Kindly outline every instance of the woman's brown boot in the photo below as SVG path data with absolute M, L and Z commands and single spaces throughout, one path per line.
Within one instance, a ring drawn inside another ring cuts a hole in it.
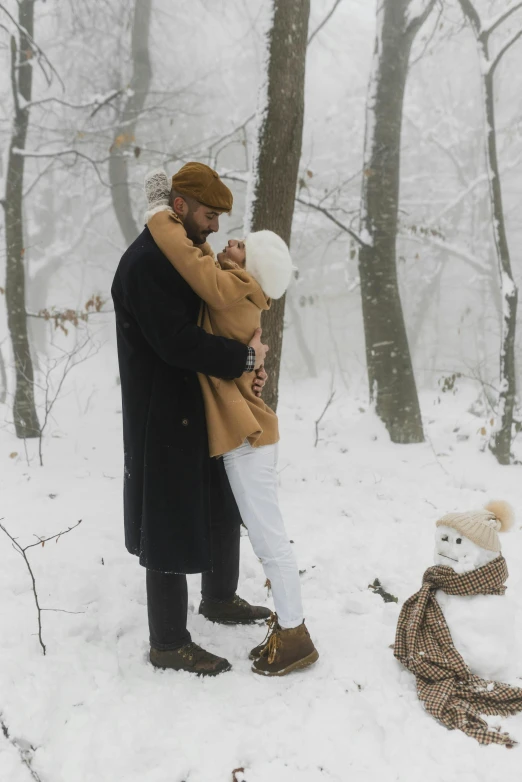
M 277 627 L 279 627 L 277 614 L 272 612 L 270 616 L 266 621 L 267 627 L 268 625 L 268 630 L 263 641 L 252 649 L 249 654 L 249 659 L 253 660 L 257 660 L 261 655 L 262 651 L 267 644 L 270 637 L 273 631 Z
M 261 650 L 259 658 L 254 662 L 252 669 L 255 673 L 267 676 L 284 676 L 292 671 L 308 667 L 317 661 L 319 655 L 314 646 L 304 622 L 296 628 L 283 629 L 276 623 L 268 640 Z

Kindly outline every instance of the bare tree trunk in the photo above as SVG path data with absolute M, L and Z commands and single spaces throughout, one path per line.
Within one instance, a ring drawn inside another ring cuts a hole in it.
M 415 36 L 434 6 L 435 0 L 430 0 L 417 18 L 409 19 L 411 0 L 382 0 L 377 10 L 377 28 L 372 71 L 368 94 L 362 194 L 361 237 L 364 242 L 359 251 L 359 265 L 370 396 L 375 403 L 377 413 L 386 426 L 393 442 L 416 443 L 424 440 L 420 410 L 405 326 L 397 276 L 396 252 L 400 173 L 400 151 L 404 94 L 408 71 L 410 52 Z
M 7 374 L 5 362 L 3 356 L 2 349 L 0 343 L 0 404 L 5 404 L 7 400 Z
M 310 0 L 273 0 L 273 17 L 267 40 L 268 56 L 266 83 L 262 100 L 258 110 L 257 147 L 254 155 L 253 170 L 249 187 L 246 221 L 247 229 L 255 231 L 265 229 L 273 230 L 290 245 L 291 231 L 301 150 L 304 112 L 304 86 Z M 263 318 L 263 340 L 270 346 L 266 366 L 269 376 L 264 393 L 265 402 L 273 409 L 277 409 L 285 301 L 285 297 L 273 302 L 271 309 Z
M 492 450 L 500 464 L 509 464 L 511 460 L 511 450 L 513 419 L 517 395 L 516 384 L 515 351 L 516 320 L 518 297 L 518 291 L 513 276 L 506 231 L 497 153 L 493 80 L 493 71 L 489 70 L 483 77 L 486 116 L 487 138 L 487 154 L 489 165 L 489 179 L 493 218 L 493 229 L 498 260 L 500 269 L 501 291 L 503 303 L 500 360 L 500 387 L 498 405 L 498 415 L 500 419 L 500 425 L 495 435 L 492 445 Z
M 140 232 L 132 211 L 132 202 L 129 190 L 128 173 L 128 158 L 136 153 L 135 134 L 137 122 L 142 111 L 148 94 L 152 74 L 148 47 L 151 9 L 152 0 L 135 0 L 131 47 L 133 71 L 126 99 L 120 115 L 120 121 L 114 136 L 109 163 L 109 179 L 111 187 L 113 206 L 120 228 L 127 244 L 131 244 Z
M 6 252 L 6 302 L 9 331 L 14 359 L 16 383 L 13 407 L 13 415 L 16 433 L 19 438 L 38 438 L 41 431 L 35 407 L 34 392 L 34 376 L 27 331 L 22 202 L 25 159 L 23 153 L 26 143 L 29 120 L 29 105 L 32 99 L 33 59 L 35 52 L 32 44 L 34 25 L 34 0 L 19 0 L 19 25 L 18 44 L 15 36 L 11 35 L 11 80 L 14 108 L 14 120 L 8 160 L 5 197 L 3 204 L 5 216 Z
M 500 464 L 509 464 L 511 460 L 511 446 L 513 434 L 513 418 L 517 400 L 516 379 L 515 344 L 518 291 L 513 276 L 505 223 L 497 150 L 494 96 L 494 77 L 497 66 L 504 55 L 522 35 L 522 26 L 519 25 L 493 60 L 489 54 L 489 39 L 493 31 L 516 11 L 522 8 L 522 3 L 511 4 L 506 10 L 489 28 L 483 29 L 482 22 L 471 0 L 459 0 L 463 12 L 469 22 L 476 37 L 480 61 L 486 125 L 486 155 L 492 217 L 492 226 L 500 277 L 500 285 L 502 297 L 502 323 L 500 357 L 500 387 L 497 414 L 500 420 L 490 447 Z

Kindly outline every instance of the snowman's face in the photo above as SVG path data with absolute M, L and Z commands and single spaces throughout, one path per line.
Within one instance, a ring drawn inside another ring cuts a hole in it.
M 435 564 L 449 567 L 460 574 L 472 571 L 485 565 L 498 557 L 499 553 L 483 549 L 453 528 L 445 526 L 440 526 L 436 528 Z

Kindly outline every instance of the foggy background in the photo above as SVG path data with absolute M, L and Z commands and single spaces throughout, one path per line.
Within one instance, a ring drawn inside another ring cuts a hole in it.
M 497 266 L 493 250 L 484 146 L 484 120 L 476 44 L 456 5 L 449 4 L 431 16 L 414 43 L 404 105 L 398 267 L 404 312 L 418 388 L 436 387 L 441 377 L 458 371 L 494 384 L 498 378 L 500 321 Z M 28 312 L 54 308 L 81 309 L 92 294 L 99 294 L 111 309 L 109 289 L 116 266 L 126 244 L 114 216 L 107 170 L 109 150 L 114 141 L 117 99 L 93 112 L 95 100 L 128 86 L 132 68 L 129 51 L 133 4 L 117 0 L 88 2 L 36 3 L 36 39 L 57 72 L 49 71 L 50 87 L 39 68 L 34 69 L 33 102 L 28 137 L 25 178 L 24 219 Z M 154 0 L 149 43 L 153 78 L 128 162 L 134 218 L 140 228 L 144 209 L 143 179 L 147 170 L 162 164 L 171 175 L 187 160 L 199 160 L 217 168 L 234 192 L 234 212 L 222 218 L 220 231 L 210 242 L 219 250 L 228 237 L 242 237 L 246 183 L 249 172 L 268 5 L 261 0 L 196 0 L 186 5 Z M 344 224 L 357 231 L 361 185 L 366 93 L 374 39 L 375 5 L 371 0 L 344 0 L 310 44 L 307 57 L 305 119 L 298 197 L 322 207 Z M 297 201 L 290 248 L 299 273 L 287 296 L 282 371 L 295 379 L 326 371 L 354 393 L 365 393 L 364 348 L 356 247 L 350 236 L 320 212 Z M 522 152 L 520 101 L 522 46 L 515 44 L 502 62 L 496 75 L 497 131 L 507 229 L 516 281 L 520 283 L 520 163 Z M 4 179 L 12 118 L 8 40 L 3 36 L 0 84 L 0 179 Z M 63 339 L 48 322 L 30 318 L 31 349 L 37 366 L 52 341 Z M 98 314 L 90 322 L 98 337 L 115 345 L 112 317 Z M 312 34 L 333 5 L 330 1 L 313 0 L 309 29 Z M 1 348 L 4 365 L 11 366 L 3 297 L 0 297 Z M 505 0 L 482 0 L 475 5 L 488 17 L 506 8 Z M 117 375 L 113 352 L 107 355 L 107 371 Z M 298 331 L 311 350 L 307 358 L 299 348 Z M 519 23 L 517 15 L 506 24 L 510 31 Z M 12 389 L 8 370 L 7 393 Z

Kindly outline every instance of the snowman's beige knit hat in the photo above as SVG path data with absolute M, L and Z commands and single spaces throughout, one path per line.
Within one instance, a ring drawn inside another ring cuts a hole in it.
M 495 552 L 501 552 L 501 547 L 498 532 L 504 532 L 510 529 L 514 522 L 515 517 L 513 508 L 507 502 L 499 500 L 490 502 L 482 509 L 461 513 L 451 513 L 444 516 L 436 522 L 436 526 L 445 526 L 453 528 L 482 548 Z

